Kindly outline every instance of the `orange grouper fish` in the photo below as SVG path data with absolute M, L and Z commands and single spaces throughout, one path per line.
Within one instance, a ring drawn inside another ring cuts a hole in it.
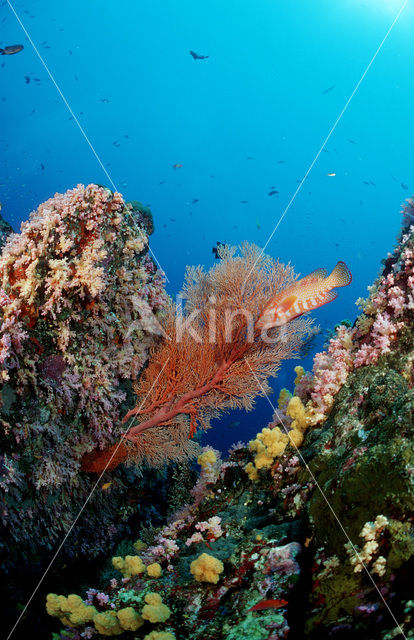
M 338 295 L 334 288 L 347 286 L 352 280 L 352 276 L 346 264 L 340 260 L 328 277 L 326 269 L 322 268 L 316 270 L 307 276 L 299 280 L 272 298 L 263 310 L 255 324 L 256 329 L 267 329 L 282 326 L 295 318 L 322 306 L 334 300 Z

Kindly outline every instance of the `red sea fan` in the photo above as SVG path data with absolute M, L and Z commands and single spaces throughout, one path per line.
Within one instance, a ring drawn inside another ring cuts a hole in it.
M 200 267 L 188 268 L 182 297 L 185 301 L 184 309 L 171 304 L 165 311 L 163 322 L 165 338 L 161 346 L 152 352 L 149 364 L 136 385 L 137 405 L 124 417 L 124 422 L 131 419 L 129 427 L 121 442 L 104 451 L 96 451 L 84 457 L 82 466 L 85 471 L 99 472 L 106 468 L 113 468 L 126 458 L 137 463 L 146 462 L 156 467 L 169 460 L 178 460 L 196 454 L 196 445 L 191 439 L 198 427 L 208 429 L 210 418 L 218 416 L 224 411 L 236 408 L 252 409 L 256 395 L 262 396 L 270 390 L 267 379 L 276 375 L 283 360 L 297 356 L 305 341 L 315 332 L 310 319 L 298 318 L 282 327 L 261 332 L 255 325 L 258 317 L 270 299 L 293 283 L 296 277 L 291 266 L 282 264 L 263 254 L 259 248 L 246 243 L 241 248 L 240 255 L 236 257 L 234 248 L 224 247 L 220 249 L 221 261 L 207 272 Z

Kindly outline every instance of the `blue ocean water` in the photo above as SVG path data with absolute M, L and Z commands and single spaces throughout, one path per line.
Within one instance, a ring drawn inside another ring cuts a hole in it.
M 303 275 L 321 266 L 331 269 L 338 260 L 345 260 L 353 273 L 352 285 L 341 291 L 337 301 L 313 313 L 322 330 L 304 363 L 307 367 L 336 322 L 356 315 L 355 299 L 364 295 L 380 269 L 380 262 L 392 248 L 400 225 L 399 209 L 414 187 L 412 158 L 414 91 L 412 80 L 414 9 L 409 1 L 374 60 L 374 56 L 403 4 L 402 0 L 311 0 L 211 0 L 204 4 L 188 0 L 141 0 L 52 2 L 48 0 L 15 1 L 0 4 L 0 47 L 21 42 L 25 49 L 16 55 L 0 57 L 0 198 L 3 216 L 16 229 L 42 201 L 79 183 L 96 182 L 115 187 L 128 199 L 137 199 L 151 207 L 157 227 L 150 244 L 168 279 L 167 289 L 172 296 L 181 289 L 186 264 L 213 265 L 212 247 L 219 241 L 234 244 L 247 240 L 266 247 L 268 253 L 294 265 Z M 264 398 L 253 413 L 233 412 L 205 436 L 205 441 L 225 450 L 236 440 L 246 440 L 271 419 L 272 409 Z M 294 361 L 285 364 L 273 387 L 292 386 Z M 323 150 L 319 151 L 365 72 L 367 72 Z M 190 49 L 209 58 L 194 61 Z M 320 152 L 303 185 L 299 184 Z M 286 209 L 299 186 L 294 202 Z M 268 240 L 286 210 L 274 235 Z

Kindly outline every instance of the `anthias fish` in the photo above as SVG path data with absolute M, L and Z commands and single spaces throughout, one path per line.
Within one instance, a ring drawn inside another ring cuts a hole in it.
M 249 609 L 248 608 L 248 612 L 252 611 L 256 611 L 274 608 L 280 608 L 285 606 L 289 603 L 285 600 L 281 599 L 267 599 L 269 600 L 264 600 L 258 603 Z
M 351 282 L 352 276 L 346 264 L 340 260 L 334 268 L 331 274 L 327 277 L 327 271 L 323 268 L 318 269 L 295 283 L 271 299 L 262 312 L 255 325 L 257 329 L 267 329 L 280 326 L 303 314 L 318 308 L 334 300 L 338 294 L 334 289 L 346 286 Z
M 3 48 L 0 48 L 0 54 L 3 55 L 12 55 L 17 53 L 23 50 L 24 46 L 19 44 L 17 45 L 13 45 L 7 46 Z

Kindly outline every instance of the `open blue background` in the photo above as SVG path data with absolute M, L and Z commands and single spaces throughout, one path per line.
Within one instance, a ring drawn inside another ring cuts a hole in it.
M 247 240 L 263 246 L 397 14 L 403 0 L 211 0 L 203 3 L 192 0 L 150 0 L 86 1 L 17 0 L 11 3 L 118 190 L 128 199 L 137 199 L 151 206 L 157 228 L 150 245 L 168 277 L 168 291 L 174 296 L 180 289 L 186 264 L 213 265 L 212 247 L 217 240 L 234 244 Z M 413 189 L 414 47 L 414 10 L 408 4 L 266 250 L 305 274 L 322 265 L 331 269 L 339 258 L 346 261 L 354 275 L 352 286 L 340 291 L 338 300 L 314 313 L 323 330 L 313 350 L 321 348 L 328 329 L 343 318 L 355 319 L 355 302 L 377 275 L 381 260 L 392 248 L 400 223 L 399 209 Z M 79 183 L 96 182 L 111 185 L 8 4 L 0 4 L 0 46 L 21 43 L 26 47 L 19 55 L 0 57 L 0 198 L 3 216 L 16 228 L 40 202 Z M 273 411 L 266 400 L 260 400 L 254 413 L 230 415 L 205 436 L 205 441 L 225 449 L 234 441 L 247 439 L 270 420 Z M 292 386 L 294 363 L 287 363 L 273 387 Z M 210 58 L 196 61 L 189 55 L 190 48 Z M 273 186 L 280 195 L 267 196 Z M 184 165 L 175 171 L 173 163 Z

